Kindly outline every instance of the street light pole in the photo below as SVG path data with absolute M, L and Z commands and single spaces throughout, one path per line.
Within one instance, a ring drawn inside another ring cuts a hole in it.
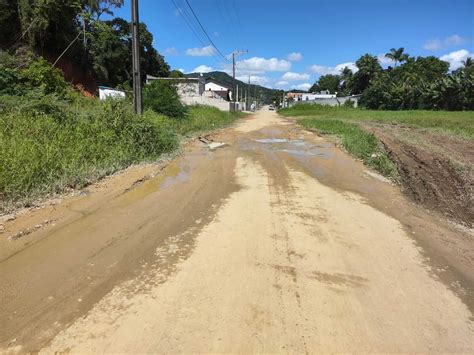
M 141 115 L 143 113 L 142 100 L 142 84 L 140 74 L 140 52 L 139 29 L 139 21 L 138 0 L 132 0 L 131 5 L 132 3 L 132 58 L 133 86 L 133 98 L 134 112 Z

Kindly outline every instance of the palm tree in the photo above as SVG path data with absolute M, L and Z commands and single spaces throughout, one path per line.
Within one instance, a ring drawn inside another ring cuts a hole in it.
M 474 61 L 472 57 L 467 57 L 466 60 L 462 61 L 463 64 L 465 68 L 466 68 L 470 67 L 474 65 Z
M 386 53 L 385 56 L 386 57 L 394 61 L 395 65 L 396 68 L 397 64 L 397 63 L 401 63 L 408 60 L 409 56 L 408 54 L 404 53 L 404 48 L 402 47 L 398 49 L 392 48 L 391 48 L 389 53 Z

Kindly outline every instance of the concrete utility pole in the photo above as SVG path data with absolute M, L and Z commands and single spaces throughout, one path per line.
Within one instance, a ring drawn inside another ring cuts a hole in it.
M 242 54 L 248 53 L 248 50 L 241 51 L 237 50 L 233 52 L 232 53 L 232 58 L 233 72 L 234 88 L 235 90 L 233 91 L 236 91 L 235 74 L 235 66 L 236 68 L 235 61 L 235 57 Z M 231 106 L 231 111 L 235 111 L 235 105 L 236 99 L 234 94 L 234 92 L 232 96 L 233 98 L 233 103 Z
M 139 21 L 138 0 L 132 0 L 131 5 L 132 3 L 132 58 L 133 86 L 133 98 L 134 112 L 141 115 L 143 113 L 142 100 L 142 84 L 140 74 L 140 51 L 139 28 Z

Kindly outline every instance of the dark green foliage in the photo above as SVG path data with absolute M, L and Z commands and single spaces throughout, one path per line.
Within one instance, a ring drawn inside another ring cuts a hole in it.
M 55 94 L 64 96 L 68 89 L 68 85 L 65 81 L 60 70 L 52 67 L 50 63 L 40 57 L 35 57 L 31 55 L 20 59 L 3 52 L 0 56 L 0 94 L 23 95 L 32 90 L 39 93 L 46 94 Z
M 338 75 L 329 74 L 327 75 L 322 75 L 319 79 L 309 90 L 311 92 L 318 92 L 324 90 L 328 90 L 332 93 L 338 92 L 340 88 L 341 77 Z
M 186 112 L 186 107 L 181 102 L 177 92 L 175 83 L 171 80 L 153 80 L 150 84 L 146 85 L 143 91 L 143 103 L 145 108 L 150 109 L 158 113 L 175 118 L 181 118 L 185 116 Z
M 116 18 L 110 21 L 103 21 L 99 19 L 102 14 L 112 14 L 112 9 L 123 6 L 123 0 L 77 0 L 63 1 L 39 0 L 0 0 L 0 48 L 15 51 L 22 46 L 27 45 L 29 49 L 53 61 L 71 44 L 71 46 L 58 64 L 61 67 L 74 67 L 74 73 L 67 73 L 72 78 L 80 77 L 84 85 L 91 89 L 97 84 L 111 86 L 117 86 L 126 82 L 131 83 L 131 27 L 130 23 L 120 18 Z M 140 37 L 141 69 L 142 79 L 145 80 L 147 74 L 158 76 L 167 76 L 169 72 L 169 66 L 153 46 L 153 37 L 144 23 L 140 23 Z
M 390 52 L 386 53 L 385 56 L 386 57 L 394 61 L 396 67 L 398 63 L 401 63 L 408 60 L 409 56 L 408 54 L 404 53 L 404 48 L 402 47 L 398 49 L 392 48 L 391 47 Z
M 456 110 L 473 110 L 474 74 L 467 69 L 448 74 L 448 64 L 434 57 L 419 57 L 415 59 L 410 58 L 408 62 L 394 69 L 383 71 L 363 93 L 360 104 L 365 107 L 371 109 L 400 110 L 409 109 L 433 109 Z
M 355 62 L 359 70 L 352 76 L 350 87 L 351 85 L 351 92 L 354 94 L 359 94 L 369 87 L 370 85 L 381 72 L 382 68 L 377 58 L 369 54 L 365 54 Z

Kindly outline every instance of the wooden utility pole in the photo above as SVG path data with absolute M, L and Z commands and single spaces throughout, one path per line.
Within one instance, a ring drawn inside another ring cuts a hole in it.
M 142 100 L 142 85 L 140 73 L 140 51 L 139 28 L 139 21 L 138 0 L 131 0 L 132 8 L 132 58 L 133 86 L 133 98 L 134 112 L 141 115 L 143 113 Z

